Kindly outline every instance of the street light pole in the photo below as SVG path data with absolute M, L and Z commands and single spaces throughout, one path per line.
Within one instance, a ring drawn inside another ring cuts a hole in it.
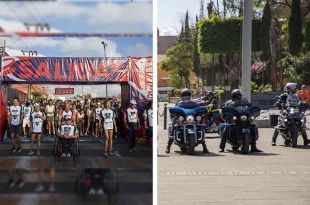
M 104 48 L 104 57 L 106 60 L 107 55 L 106 57 L 106 53 L 107 43 L 106 43 L 103 41 L 101 42 Z M 108 100 L 108 88 L 106 83 L 106 100 Z
M 252 43 L 252 0 L 245 0 L 243 4 L 244 9 L 243 16 L 242 38 L 242 85 L 241 83 L 242 88 L 243 98 L 249 101 L 251 101 L 251 88 L 250 84 L 251 80 L 251 63 Z

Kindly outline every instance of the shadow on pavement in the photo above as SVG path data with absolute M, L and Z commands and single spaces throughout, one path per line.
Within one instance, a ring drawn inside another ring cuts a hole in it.
M 279 155 L 281 154 L 271 153 L 267 153 L 263 151 L 261 152 L 250 152 L 247 154 L 242 154 L 240 150 L 236 151 L 231 150 L 227 150 L 227 152 L 235 154 L 243 155 L 248 156 L 274 156 Z

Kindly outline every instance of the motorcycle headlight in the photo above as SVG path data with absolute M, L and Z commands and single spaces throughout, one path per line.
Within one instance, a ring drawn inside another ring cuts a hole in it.
M 256 118 L 253 116 L 251 116 L 251 120 L 254 120 Z
M 284 122 L 287 122 L 288 120 L 289 119 L 284 119 Z
M 201 121 L 202 117 L 201 116 L 197 116 L 196 119 L 196 121 L 199 121 L 197 122 Z
M 190 123 L 192 123 L 194 120 L 194 116 L 193 115 L 189 115 L 186 117 L 186 121 Z
M 246 121 L 247 120 L 247 116 L 245 115 L 243 115 L 240 117 L 241 121 Z
M 234 117 L 232 118 L 234 121 L 238 119 L 237 118 L 236 116 L 232 116 Z
M 184 119 L 184 117 L 183 116 L 179 116 L 179 119 L 178 119 L 181 123 Z
M 301 123 L 304 123 L 304 119 L 301 119 Z

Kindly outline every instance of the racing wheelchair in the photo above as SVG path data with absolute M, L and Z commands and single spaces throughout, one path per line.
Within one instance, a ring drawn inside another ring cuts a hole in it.
M 57 158 L 58 159 L 62 158 L 61 157 L 64 152 L 63 146 L 59 137 L 57 136 L 56 136 L 54 141 L 53 148 L 53 156 Z M 75 160 L 80 156 L 80 152 L 79 137 L 74 139 L 74 142 L 71 147 L 71 159 L 72 157 L 74 161 Z

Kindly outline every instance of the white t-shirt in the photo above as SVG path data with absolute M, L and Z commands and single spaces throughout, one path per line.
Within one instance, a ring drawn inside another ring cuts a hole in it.
M 31 114 L 32 128 L 34 133 L 40 133 L 42 132 L 43 120 L 40 117 L 42 117 L 44 117 L 44 113 L 40 111 L 36 112 L 32 112 Z M 35 116 L 37 115 L 41 116 L 39 117 L 37 117 Z
M 71 136 L 75 134 L 78 134 L 78 132 L 75 126 L 73 125 L 69 125 L 63 124 L 65 125 L 61 125 L 59 129 L 60 129 L 60 134 L 63 135 L 67 135 Z
M 11 124 L 14 125 L 19 125 L 21 120 L 21 106 L 17 105 L 18 106 L 11 105 L 9 109 L 11 117 Z
M 103 109 L 101 113 L 101 115 L 104 121 L 103 124 L 105 129 L 111 129 L 115 128 L 113 126 L 113 118 L 115 117 L 114 115 L 114 111 L 110 109 Z
M 47 116 L 51 117 L 54 116 L 54 112 L 55 106 L 53 105 L 47 105 Z
M 62 113 L 62 117 L 63 123 L 64 123 L 67 116 L 70 116 L 72 120 L 73 114 L 71 110 L 70 109 L 67 113 L 64 109 Z
M 98 120 L 100 119 L 100 115 L 102 110 L 102 108 L 96 108 L 95 111 L 95 119 Z
M 25 106 L 23 108 L 23 112 L 24 120 L 30 120 L 30 115 L 32 111 L 32 107 L 30 105 L 29 107 Z
M 137 123 L 138 121 L 137 117 L 138 117 L 137 113 L 137 109 L 133 109 L 129 108 L 127 110 L 127 118 L 129 123 Z

